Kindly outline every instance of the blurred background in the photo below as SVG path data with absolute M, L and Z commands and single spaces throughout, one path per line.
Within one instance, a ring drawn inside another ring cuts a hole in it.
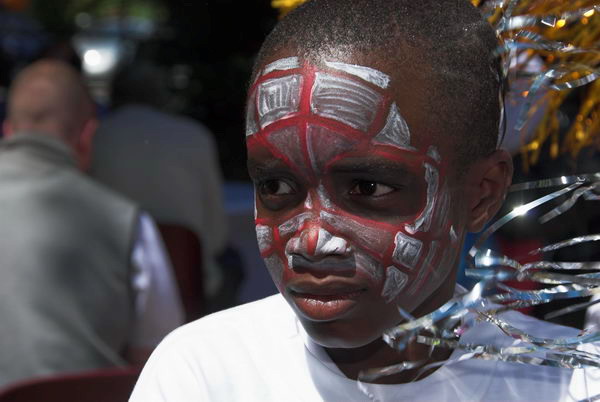
M 0 121 L 4 117 L 7 91 L 11 81 L 21 68 L 42 57 L 57 57 L 79 68 L 90 87 L 97 106 L 100 121 L 111 113 L 111 82 L 119 70 L 130 65 L 151 65 L 161 69 L 169 92 L 161 110 L 188 117 L 205 125 L 213 135 L 218 149 L 219 161 L 224 180 L 223 191 L 229 231 L 227 245 L 237 254 L 225 256 L 224 265 L 243 266 L 236 280 L 241 283 L 234 303 L 250 301 L 275 293 L 275 289 L 262 264 L 256 244 L 253 220 L 253 195 L 245 164 L 246 154 L 244 143 L 244 99 L 254 57 L 263 39 L 277 22 L 277 11 L 266 0 L 216 0 L 204 1 L 168 0 L 0 0 Z M 232 304 L 230 300 L 218 309 Z
M 0 0 L 0 88 L 5 89 L 11 75 L 22 66 L 46 54 L 62 52 L 65 56 L 73 50 L 80 60 L 82 70 L 93 90 L 94 96 L 102 111 L 110 102 L 109 82 L 120 66 L 134 60 L 149 61 L 156 65 L 168 67 L 168 84 L 170 91 L 169 110 L 200 120 L 215 134 L 224 175 L 227 180 L 247 180 L 243 136 L 243 108 L 246 85 L 250 75 L 253 58 L 263 39 L 277 21 L 277 13 L 266 0 L 212 0 L 208 1 L 164 0 Z

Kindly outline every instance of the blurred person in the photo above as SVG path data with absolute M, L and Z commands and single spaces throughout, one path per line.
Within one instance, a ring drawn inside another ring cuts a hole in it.
M 216 259 L 225 248 L 227 235 L 227 224 L 222 192 L 222 176 L 218 161 L 218 153 L 211 132 L 199 122 L 163 110 L 168 100 L 168 89 L 163 71 L 149 64 L 135 63 L 121 70 L 114 79 L 112 86 L 112 103 L 114 111 L 101 122 L 93 147 L 92 175 L 101 182 L 134 200 L 150 213 L 158 223 L 181 225 L 193 231 L 200 240 L 203 256 L 204 278 L 204 293 L 209 300 L 216 297 L 226 284 L 223 280 L 224 275 Z
M 39 59 L 49 59 L 62 61 L 70 65 L 79 72 L 82 73 L 82 61 L 80 56 L 73 45 L 71 37 L 60 37 L 52 40 L 44 47 L 40 53 Z
M 116 366 L 141 361 L 166 333 L 183 322 L 182 310 L 169 263 L 153 221 L 132 202 L 91 180 L 83 172 L 89 168 L 92 140 L 97 124 L 91 99 L 78 73 L 71 67 L 59 61 L 41 60 L 25 68 L 16 78 L 9 92 L 8 111 L 4 126 L 6 137 L 0 144 L 0 282 L 0 386 L 30 377 Z

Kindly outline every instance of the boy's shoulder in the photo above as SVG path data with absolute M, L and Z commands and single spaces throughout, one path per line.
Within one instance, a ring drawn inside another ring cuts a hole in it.
M 220 343 L 235 340 L 234 338 L 244 338 L 245 340 L 271 338 L 288 334 L 294 334 L 298 332 L 297 321 L 294 313 L 285 300 L 279 293 L 271 296 L 214 313 L 182 326 L 171 333 L 163 341 L 163 348 L 178 344 L 186 344 L 192 347 L 199 344 L 199 339 L 211 343 Z
M 167 336 L 155 350 L 146 364 L 134 391 L 131 401 L 157 400 L 155 395 L 166 395 L 169 400 L 282 400 L 278 396 L 285 395 L 286 380 L 291 372 L 301 375 L 304 369 L 301 360 L 304 355 L 304 345 L 299 334 L 298 323 L 294 313 L 280 294 L 242 305 L 207 316 L 180 327 Z M 303 384 L 308 382 L 306 374 Z M 288 371 L 280 369 L 289 366 Z
M 237 325 L 255 325 L 259 321 L 272 323 L 276 318 L 283 319 L 288 318 L 291 323 L 295 322 L 295 316 L 292 310 L 281 294 L 278 293 L 259 300 L 243 304 L 214 313 L 206 316 L 188 324 L 190 327 L 201 326 L 215 326 L 227 325 L 231 323 Z

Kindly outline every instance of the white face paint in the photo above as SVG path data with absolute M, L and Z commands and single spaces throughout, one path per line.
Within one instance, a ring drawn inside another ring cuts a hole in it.
M 366 245 L 362 247 L 371 250 L 374 254 L 383 255 L 388 247 L 392 240 L 392 234 L 387 232 L 383 232 L 378 228 L 365 225 L 355 220 L 338 215 L 325 211 L 321 211 L 320 216 L 323 222 L 329 225 L 337 231 L 343 233 L 347 236 L 352 238 L 352 242 Z
M 340 71 L 356 76 L 366 81 L 383 89 L 385 89 L 389 86 L 390 78 L 387 74 L 384 73 L 369 67 L 343 63 L 326 61 L 326 65 L 331 68 Z
M 317 193 L 320 203 L 326 208 L 331 210 L 335 209 L 333 202 L 330 199 L 323 185 L 321 184 L 320 184 L 317 189 Z
M 457 243 L 458 241 L 458 236 L 454 228 L 454 226 L 451 226 L 450 231 L 450 238 L 452 243 Z
M 348 252 L 349 245 L 347 241 L 343 238 L 334 236 L 326 230 L 320 227 L 318 235 L 318 240 L 315 252 L 324 255 L 341 255 Z
M 302 75 L 291 75 L 285 77 L 277 78 L 266 81 L 261 84 L 258 89 L 258 112 L 260 125 L 263 129 L 274 122 L 298 112 L 300 100 L 302 81 Z
M 351 242 L 343 237 L 337 236 L 322 227 L 313 227 L 309 225 L 288 240 L 285 247 L 285 255 L 290 269 L 305 269 L 308 265 L 312 271 L 322 270 L 329 273 L 334 272 L 346 273 L 353 268 L 375 282 L 381 282 L 383 269 L 378 261 L 359 248 L 353 247 Z M 317 236 L 316 247 L 312 253 L 307 253 L 309 240 L 312 230 L 317 230 Z
M 274 281 L 276 287 L 281 291 L 282 281 L 283 277 L 284 265 L 281 260 L 277 254 L 273 254 L 263 258 L 265 264 L 271 275 Z
M 249 102 L 247 107 L 246 114 L 246 137 L 253 135 L 258 132 L 259 128 L 256 119 L 256 102 Z M 254 95 L 252 98 L 254 99 Z
M 300 62 L 298 57 L 290 57 L 288 58 L 280 59 L 276 61 L 265 66 L 263 70 L 262 75 L 266 75 L 274 71 L 285 71 L 293 69 L 300 68 Z
M 352 80 L 325 73 L 317 73 L 312 92 L 311 103 L 311 109 L 313 113 L 320 116 L 338 121 L 361 131 L 366 132 L 373 122 L 382 99 L 380 94 L 367 86 Z
M 418 231 L 426 232 L 429 231 L 432 215 L 434 211 L 438 192 L 439 180 L 439 173 L 437 169 L 428 163 L 425 163 L 426 172 L 425 177 L 427 184 L 427 202 L 425 208 L 414 224 L 408 225 L 405 227 L 409 234 L 414 234 Z
M 437 162 L 437 163 L 441 163 L 441 157 L 439 153 L 439 152 L 435 146 L 431 146 L 428 150 L 427 155 Z
M 272 229 L 268 226 L 262 225 L 256 225 L 256 233 L 260 252 L 263 253 L 268 251 L 272 245 L 273 239 Z
M 357 144 L 356 140 L 347 137 L 327 128 L 317 125 L 309 124 L 307 128 L 307 148 L 312 168 L 314 172 L 324 172 L 326 169 L 326 164 L 339 155 L 352 150 Z
M 395 246 L 392 257 L 394 262 L 399 264 L 412 270 L 417 266 L 423 245 L 422 241 L 407 235 L 402 232 L 398 232 L 394 240 Z
M 440 195 L 436 204 L 436 216 L 434 226 L 440 228 L 446 228 L 449 218 L 448 214 L 450 205 L 450 196 L 447 183 L 444 183 L 443 187 L 440 192 Z
M 388 303 L 393 302 L 404 288 L 408 281 L 408 275 L 403 272 L 399 270 L 394 266 L 389 266 L 386 270 L 386 278 L 383 289 L 382 295 Z
M 307 212 L 295 216 L 290 219 L 279 226 L 279 235 L 282 237 L 286 237 L 293 233 L 296 233 L 301 227 L 305 221 L 311 218 L 314 214 Z
M 436 271 L 434 264 L 434 259 L 436 258 L 439 247 L 439 243 L 436 241 L 432 241 L 430 244 L 428 253 L 420 269 L 415 282 L 418 286 L 412 286 L 408 291 L 409 296 L 414 294 L 416 290 L 420 288 L 419 284 L 420 285 L 423 281 L 425 277 L 431 273 Z
M 306 199 L 304 205 L 305 209 L 308 210 L 312 210 L 313 208 L 313 204 L 311 195 L 309 194 Z
M 457 236 L 453 229 L 445 227 L 450 200 L 448 189 L 440 172 L 442 161 L 438 149 L 431 147 L 425 152 L 412 146 L 410 130 L 396 103 L 391 103 L 379 89 L 388 88 L 391 79 L 385 74 L 372 68 L 336 62 L 325 62 L 332 72 L 305 70 L 296 57 L 279 60 L 266 66 L 262 77 L 258 79 L 251 96 L 247 119 L 247 133 L 259 135 L 278 153 L 277 157 L 283 160 L 306 178 L 318 178 L 304 202 L 304 211 L 277 226 L 277 236 L 269 226 L 257 223 L 259 246 L 279 288 L 285 263 L 291 270 L 303 268 L 322 269 L 331 272 L 346 271 L 350 266 L 381 285 L 381 296 L 391 304 L 402 292 L 413 295 L 428 278 L 443 275 L 436 268 L 445 269 L 444 262 L 452 260 L 454 255 L 444 246 L 444 253 L 440 256 L 441 244 L 429 232 L 432 226 L 446 228 L 446 235 L 453 239 Z M 422 157 L 426 187 L 426 203 L 417 217 L 391 229 L 347 213 L 334 202 L 321 178 L 331 162 L 339 156 L 355 149 L 359 146 L 389 146 Z M 314 73 L 314 81 L 308 95 L 302 89 L 304 83 L 310 83 Z M 276 122 L 282 127 L 275 130 L 268 127 Z M 384 121 L 379 117 L 385 109 L 388 113 Z M 279 255 L 268 250 L 279 249 Z M 289 76 L 280 74 L 290 69 Z M 275 236 L 279 243 L 273 246 Z
M 393 103 L 390 107 L 389 113 L 387 117 L 385 127 L 374 137 L 373 142 L 377 144 L 390 145 L 406 150 L 413 151 L 417 150 L 409 145 L 411 141 L 409 128 L 406 122 L 400 113 L 395 103 Z

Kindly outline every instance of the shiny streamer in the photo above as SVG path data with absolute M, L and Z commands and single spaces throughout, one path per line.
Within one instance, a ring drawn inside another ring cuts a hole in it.
M 594 194 L 600 187 L 600 181 L 589 186 L 580 188 L 574 191 L 573 195 L 565 202 L 539 218 L 539 222 L 543 224 L 551 220 L 567 211 L 572 208 L 579 198 L 588 194 Z
M 511 324 L 503 315 L 506 311 L 562 300 L 595 295 L 600 295 L 600 261 L 566 262 L 544 260 L 522 264 L 513 258 L 482 246 L 491 235 L 513 220 L 549 203 L 560 204 L 544 215 L 542 221 L 548 222 L 569 210 L 579 201 L 597 200 L 595 193 L 600 187 L 600 173 L 584 175 L 568 176 L 516 184 L 511 187 L 510 192 L 558 188 L 554 191 L 515 209 L 497 220 L 484 232 L 469 251 L 469 264 L 472 268 L 466 270 L 467 275 L 478 280 L 473 289 L 455 297 L 438 309 L 422 317 L 415 318 L 400 308 L 405 322 L 384 332 L 383 339 L 388 345 L 400 351 L 406 349 L 410 343 L 417 342 L 435 348 L 453 349 L 462 351 L 445 361 L 427 364 L 422 361 L 401 363 L 390 367 L 369 369 L 359 376 L 362 391 L 368 393 L 368 383 L 383 377 L 410 369 L 418 369 L 417 379 L 429 370 L 437 366 L 451 364 L 470 359 L 489 360 L 574 369 L 600 366 L 600 356 L 577 349 L 582 345 L 600 341 L 600 331 L 588 330 L 569 338 L 542 338 L 534 336 Z M 495 326 L 512 341 L 508 347 L 491 344 L 470 344 L 461 341 L 461 335 L 481 321 Z M 600 234 L 589 234 L 564 240 L 532 250 L 527 254 L 544 256 L 549 252 L 590 242 L 600 241 Z M 552 287 L 536 290 L 521 290 L 505 285 L 504 281 L 530 281 Z M 576 304 L 550 313 L 547 317 L 554 317 L 587 308 L 600 300 Z M 570 274 L 574 270 L 582 270 L 588 273 Z M 560 197 L 567 196 L 567 200 L 559 203 Z
M 525 100 L 520 110 L 518 119 L 513 127 L 507 127 L 507 136 L 521 136 L 524 144 L 521 149 L 526 169 L 539 161 L 543 144 L 551 139 L 550 155 L 552 159 L 567 152 L 574 156 L 583 148 L 594 144 L 600 130 L 600 49 L 600 0 L 583 7 L 576 2 L 566 1 L 558 2 L 534 0 L 471 0 L 493 27 L 499 40 L 499 46 L 496 55 L 504 59 L 506 87 L 510 88 L 514 79 L 524 77 L 531 78 L 530 89 L 521 92 Z M 564 139 L 559 142 L 559 131 L 558 118 L 561 107 L 570 92 L 585 85 L 585 90 L 578 94 L 582 102 L 577 116 L 571 122 Z M 272 6 L 280 11 L 281 18 L 307 0 L 271 0 Z M 533 138 L 526 138 L 525 129 L 529 120 L 536 110 L 544 114 L 534 128 Z M 528 70 L 527 63 L 511 63 L 511 60 L 517 60 L 524 55 L 526 60 L 536 60 L 543 66 L 534 73 Z M 533 97 L 536 93 L 544 96 Z
M 505 59 L 505 78 L 510 88 L 514 79 L 527 77 L 531 80 L 528 89 L 513 97 L 525 97 L 514 126 L 508 128 L 507 136 L 520 136 L 523 144 L 521 149 L 525 169 L 539 161 L 543 144 L 551 139 L 550 156 L 554 159 L 562 153 L 570 153 L 573 157 L 583 148 L 594 144 L 600 129 L 600 85 L 596 85 L 600 76 L 600 2 L 584 6 L 577 2 L 547 2 L 536 0 L 484 1 L 472 0 L 473 4 L 478 6 L 496 31 L 500 43 L 496 54 Z M 557 123 L 561 107 L 570 92 L 585 85 L 586 89 L 578 93 L 581 105 L 576 117 L 571 122 L 563 141 L 559 141 L 559 127 Z M 524 129 L 534 113 L 539 121 L 531 130 L 534 138 L 529 138 Z M 511 60 L 535 60 L 541 67 L 533 73 L 527 63 L 511 63 Z
M 554 318 L 575 312 L 586 309 L 596 304 L 600 303 L 600 299 L 596 300 L 583 303 L 576 304 L 554 311 L 549 313 L 544 316 L 544 319 L 548 320 Z
M 421 367 L 415 380 L 431 368 L 471 359 L 513 362 L 535 366 L 547 366 L 569 368 L 599 367 L 600 356 L 586 353 L 577 349 L 580 345 L 598 340 L 599 332 L 586 332 L 576 337 L 565 339 L 547 339 L 534 337 L 515 327 L 501 317 L 502 313 L 515 309 L 559 300 L 600 294 L 600 262 L 558 262 L 545 260 L 521 265 L 516 259 L 482 248 L 486 240 L 499 229 L 515 219 L 564 196 L 568 198 L 541 217 L 540 223 L 551 224 L 552 220 L 568 211 L 581 200 L 593 202 L 600 200 L 597 192 L 600 173 L 589 175 L 565 176 L 511 186 L 511 192 L 557 187 L 562 188 L 515 209 L 491 225 L 469 251 L 467 275 L 480 280 L 472 289 L 452 299 L 438 309 L 422 317 L 415 318 L 400 308 L 404 322 L 385 332 L 382 338 L 392 347 L 402 351 L 411 342 L 418 342 L 434 348 L 456 349 L 465 352 L 446 361 L 427 364 L 423 361 L 405 362 L 385 368 L 376 368 L 363 372 L 359 377 L 359 389 L 372 400 L 376 398 L 369 393 L 368 384 L 381 377 Z M 544 142 L 551 138 L 557 138 L 557 114 L 567 94 L 577 88 L 587 86 L 581 97 L 581 107 L 562 144 L 554 142 L 550 148 L 552 158 L 564 151 L 574 155 L 585 146 L 590 145 L 600 129 L 600 3 L 572 10 L 572 2 L 544 2 L 533 0 L 473 0 L 493 26 L 500 40 L 496 55 L 504 58 L 506 79 L 528 77 L 531 81 L 529 89 L 523 92 L 524 102 L 514 127 L 509 127 L 510 135 L 519 135 L 536 108 L 543 107 L 545 114 L 537 128 L 534 137 L 522 149 L 526 164 L 537 163 Z M 481 320 L 496 326 L 516 343 L 507 347 L 461 343 L 461 335 Z M 600 233 L 571 238 L 530 252 L 541 255 L 563 248 L 600 240 Z M 525 291 L 512 288 L 501 283 L 508 280 L 527 281 L 553 285 L 548 289 Z M 543 65 L 538 72 L 526 71 L 527 63 L 510 63 L 510 59 L 519 57 L 524 52 L 528 61 L 536 57 Z M 306 0 L 272 0 L 272 5 L 280 10 L 282 16 Z M 547 315 L 556 316 L 588 307 L 597 301 L 576 304 Z M 588 274 L 570 275 L 571 270 L 593 271 Z M 586 400 L 600 400 L 600 394 Z

